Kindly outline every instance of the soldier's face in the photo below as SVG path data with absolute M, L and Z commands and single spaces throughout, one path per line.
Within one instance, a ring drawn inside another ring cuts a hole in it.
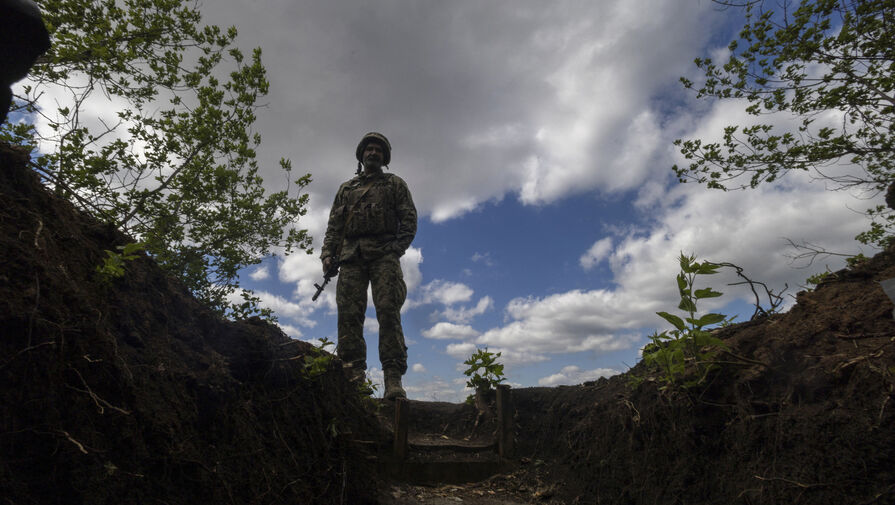
M 364 166 L 367 168 L 381 168 L 384 158 L 384 149 L 378 142 L 369 142 L 365 147 L 363 153 Z

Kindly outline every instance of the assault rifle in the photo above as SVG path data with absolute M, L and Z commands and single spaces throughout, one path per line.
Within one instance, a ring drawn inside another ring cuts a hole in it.
M 330 279 L 338 275 L 339 271 L 339 264 L 337 261 L 333 261 L 331 267 L 325 272 L 324 277 L 323 283 L 319 284 L 315 283 L 314 285 L 317 289 L 316 293 L 312 296 L 312 301 L 316 301 L 320 295 L 323 291 L 326 285 L 329 283 Z

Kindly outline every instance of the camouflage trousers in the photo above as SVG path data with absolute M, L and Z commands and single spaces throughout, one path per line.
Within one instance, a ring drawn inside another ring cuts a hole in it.
M 363 327 L 367 302 L 367 286 L 371 284 L 373 302 L 379 324 L 379 355 L 383 370 L 396 369 L 403 375 L 407 368 L 407 356 L 400 316 L 400 311 L 406 298 L 407 291 L 398 257 L 394 254 L 388 254 L 375 260 L 348 262 L 341 265 L 338 277 L 336 297 L 338 309 L 338 332 L 337 353 L 343 362 L 355 368 L 366 369 L 366 344 L 363 337 Z

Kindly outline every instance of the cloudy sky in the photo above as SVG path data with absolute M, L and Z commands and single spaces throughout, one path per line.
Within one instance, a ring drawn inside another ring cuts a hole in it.
M 384 132 L 393 145 L 391 169 L 408 183 L 420 215 L 419 232 L 402 263 L 409 292 L 403 315 L 410 367 L 404 381 L 411 398 L 453 401 L 465 398 L 462 361 L 478 347 L 502 352 L 509 382 L 518 386 L 574 384 L 623 371 L 636 363 L 647 334 L 666 325 L 654 312 L 676 308 L 677 256 L 683 251 L 707 259 L 737 263 L 752 278 L 794 294 L 811 274 L 843 265 L 833 257 L 802 269 L 790 263 L 787 238 L 853 254 L 860 250 L 852 238 L 868 224 L 858 211 L 872 203 L 845 192 L 828 191 L 823 182 L 793 175 L 754 191 L 725 193 L 675 181 L 670 166 L 683 162 L 671 143 L 678 138 L 717 138 L 725 125 L 748 122 L 741 103 L 699 101 L 677 81 L 682 75 L 699 82 L 695 56 L 721 56 L 740 23 L 738 10 L 722 10 L 709 0 L 380 0 L 375 2 L 294 0 L 243 1 L 215 0 L 202 7 L 206 22 L 239 28 L 238 45 L 244 49 L 261 46 L 272 87 L 256 126 L 263 138 L 260 156 L 271 189 L 284 180 L 277 172 L 279 157 L 290 158 L 297 173 L 312 173 L 310 211 L 299 224 L 314 235 L 315 254 L 273 258 L 245 272 L 243 285 L 255 289 L 277 314 L 284 331 L 301 340 L 336 339 L 334 285 L 315 303 L 310 298 L 321 277 L 318 253 L 330 205 L 338 185 L 354 175 L 354 146 L 367 130 Z M 712 308 L 749 318 L 748 290 L 724 286 L 734 278 L 720 275 L 708 281 L 726 294 Z M 378 378 L 377 327 L 371 307 L 366 328 L 370 373 Z M 789 118 L 770 118 L 784 126 Z

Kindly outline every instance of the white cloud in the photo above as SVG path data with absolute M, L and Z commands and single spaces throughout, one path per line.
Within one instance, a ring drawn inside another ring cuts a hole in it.
M 412 365 L 411 370 L 416 373 L 425 373 L 426 369 L 424 365 L 420 363 L 416 363 Z
M 363 329 L 365 336 L 368 336 L 379 333 L 379 323 L 376 317 L 367 317 L 364 322 Z
M 467 325 L 460 325 L 447 322 L 439 322 L 432 327 L 422 332 L 423 337 L 434 339 L 442 339 L 467 340 L 478 336 L 479 332 Z
M 471 258 L 472 261 L 477 263 L 480 262 L 489 267 L 493 266 L 494 263 L 491 257 L 491 253 L 487 252 L 483 253 L 475 252 Z
M 292 338 L 295 339 L 300 339 L 303 335 L 302 331 L 298 327 L 291 325 L 278 322 L 278 325 L 282 331 Z
M 612 249 L 612 237 L 606 237 L 595 242 L 591 248 L 583 255 L 581 257 L 579 261 L 584 270 L 590 270 L 605 259 L 607 258 Z
M 656 305 L 641 302 L 637 295 L 625 293 L 620 296 L 608 290 L 574 291 L 541 298 L 518 298 L 511 301 L 506 308 L 506 315 L 512 321 L 502 327 L 488 330 L 477 340 L 478 344 L 530 352 L 537 354 L 591 351 L 598 353 L 606 353 L 632 347 L 639 337 L 626 332 L 642 326 L 645 313 Z
M 266 280 L 269 276 L 269 271 L 267 266 L 259 267 L 249 274 L 250 278 L 256 281 Z
M 420 248 L 410 247 L 400 259 L 404 279 L 409 294 L 415 292 L 420 285 L 423 277 L 419 265 L 423 263 L 423 256 Z
M 419 400 L 433 401 L 454 402 L 458 403 L 463 401 L 468 393 L 465 393 L 463 388 L 439 378 L 435 378 L 434 380 L 417 382 L 405 381 L 404 387 L 410 399 Z
M 483 203 L 517 193 L 527 204 L 554 201 L 566 195 L 599 188 L 615 190 L 638 186 L 654 171 L 654 151 L 668 140 L 653 99 L 692 67 L 692 60 L 725 14 L 714 11 L 709 4 L 638 0 L 609 0 L 597 3 L 560 0 L 547 6 L 537 0 L 522 0 L 511 3 L 447 2 L 409 10 L 397 3 L 361 8 L 347 0 L 326 2 L 299 1 L 259 11 L 225 1 L 204 13 L 209 22 L 225 25 L 240 18 L 240 41 L 250 47 L 263 46 L 271 80 L 270 102 L 278 106 L 259 110 L 258 128 L 265 134 L 261 167 L 275 167 L 278 156 L 291 155 L 299 171 L 312 171 L 311 213 L 301 219 L 317 240 L 338 185 L 353 175 L 353 149 L 364 130 L 358 124 L 375 124 L 390 137 L 394 149 L 391 169 L 407 181 L 421 214 L 438 223 L 480 208 Z M 369 31 L 371 23 L 387 23 L 391 30 Z M 321 48 L 299 54 L 288 49 L 295 46 Z M 394 113 L 399 107 L 417 112 L 409 116 Z M 411 76 L 396 82 L 394 75 Z
M 461 283 L 442 280 L 438 279 L 420 287 L 419 297 L 414 301 L 409 301 L 407 305 L 416 306 L 437 303 L 437 304 L 450 305 L 457 303 L 469 301 L 475 292 L 466 285 Z
M 461 343 L 456 343 L 447 345 L 445 351 L 450 356 L 461 359 L 467 359 L 476 349 L 476 344 L 469 342 L 465 342 Z
M 464 324 L 469 322 L 475 317 L 484 313 L 492 308 L 494 304 L 493 300 L 490 296 L 485 296 L 480 299 L 475 306 L 470 308 L 464 307 L 455 308 L 453 307 L 447 307 L 445 310 L 438 313 L 436 315 L 444 318 L 451 322 Z
M 264 291 L 255 291 L 254 294 L 259 298 L 261 306 L 271 309 L 275 314 L 281 318 L 287 318 L 299 325 L 311 328 L 316 326 L 317 322 L 308 317 L 309 312 L 304 305 L 290 301 L 280 296 Z M 235 292 L 229 297 L 233 301 L 242 301 Z M 281 321 L 281 326 L 291 327 L 289 324 Z
M 572 365 L 565 367 L 558 373 L 539 379 L 538 384 L 542 386 L 573 385 L 595 380 L 604 377 L 610 377 L 622 373 L 618 370 L 607 368 L 600 368 L 592 370 L 582 370 L 577 366 Z

